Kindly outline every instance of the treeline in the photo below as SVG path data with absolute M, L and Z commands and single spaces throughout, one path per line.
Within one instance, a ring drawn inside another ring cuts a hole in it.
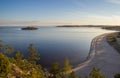
M 27 56 L 22 55 L 20 51 L 14 51 L 13 47 L 8 45 L 3 45 L 1 39 L 0 41 L 0 78 L 81 78 L 83 77 L 79 75 L 76 75 L 76 73 L 72 71 L 72 67 L 69 62 L 69 59 L 66 58 L 64 62 L 64 63 L 63 67 L 60 67 L 60 64 L 58 62 L 54 62 L 49 70 L 47 70 L 43 69 L 41 65 L 36 63 L 36 62 L 40 60 L 40 56 L 38 52 L 35 48 L 33 44 L 30 44 L 28 47 Z M 88 76 L 84 77 L 87 78 L 105 78 L 105 76 L 100 73 L 100 69 L 94 67 Z M 120 78 L 120 74 L 116 74 L 114 78 Z M 12 52 L 12 57 L 8 57 L 7 55 L 10 55 Z
M 102 29 L 112 30 L 119 31 L 120 31 L 120 26 L 103 26 Z

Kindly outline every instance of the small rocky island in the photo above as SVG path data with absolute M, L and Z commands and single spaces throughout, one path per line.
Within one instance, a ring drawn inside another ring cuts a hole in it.
M 20 29 L 24 30 L 37 30 L 39 28 L 33 27 L 25 27 Z

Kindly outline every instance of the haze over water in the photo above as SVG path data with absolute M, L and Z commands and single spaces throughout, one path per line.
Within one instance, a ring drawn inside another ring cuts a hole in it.
M 0 27 L 0 40 L 3 40 L 4 44 L 7 44 L 12 46 L 16 49 L 14 50 L 18 50 L 22 53 L 26 55 L 27 53 L 27 49 L 29 45 L 29 44 L 33 43 L 35 47 L 38 51 L 40 55 L 40 62 L 38 63 L 42 64 L 43 67 L 49 67 L 52 63 L 57 61 L 58 62 L 61 64 L 63 64 L 64 61 L 62 61 L 66 59 L 64 58 L 68 58 L 69 59 L 71 64 L 74 65 L 80 64 L 81 62 L 85 60 L 89 52 L 91 40 L 96 36 L 107 32 L 114 32 L 112 31 L 104 30 L 99 28 L 99 27 L 94 28 L 92 27 L 69 27 L 71 28 L 63 27 L 44 27 L 40 26 L 39 29 L 40 30 L 21 30 L 21 27 Z

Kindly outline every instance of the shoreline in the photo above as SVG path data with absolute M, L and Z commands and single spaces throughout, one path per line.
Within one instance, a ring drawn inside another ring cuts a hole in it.
M 87 60 L 82 63 L 81 63 L 73 68 L 72 70 L 67 72 L 66 74 L 70 74 L 73 70 L 75 72 L 77 76 L 78 76 L 82 75 L 80 76 L 84 77 L 88 76 L 91 71 L 93 68 L 94 67 L 100 68 L 100 72 L 104 75 L 105 75 L 106 78 L 114 78 L 114 75 L 118 73 L 120 73 L 120 62 L 118 62 L 120 58 L 120 54 L 115 50 L 117 49 L 115 49 L 110 45 L 109 44 L 106 39 L 106 36 L 112 33 L 104 33 L 106 34 L 99 35 L 92 39 L 94 40 L 91 41 L 91 45 L 89 53 Z
M 85 68 L 83 67 L 87 66 L 88 63 L 91 62 L 94 57 L 96 53 L 94 52 L 96 51 L 95 48 L 97 40 L 98 39 L 100 39 L 98 38 L 107 34 L 107 33 L 100 35 L 99 35 L 92 39 L 89 52 L 87 57 L 86 60 L 74 67 L 73 68 L 72 70 L 67 73 L 71 73 L 73 70 L 75 72 L 81 69 L 81 68 Z
M 92 39 L 89 52 L 87 58 L 86 56 L 86 60 L 85 60 L 81 63 L 73 67 L 72 70 L 69 71 L 65 74 L 68 74 L 72 72 L 72 71 L 76 72 L 87 66 L 92 60 L 94 57 L 96 53 L 96 50 L 95 49 L 97 40 L 101 38 L 99 37 L 102 37 L 106 35 L 107 34 L 109 33 L 104 33 L 106 34 L 99 35 Z
M 89 73 L 92 69 L 94 67 L 100 68 L 100 72 L 106 76 L 106 78 L 113 78 L 114 74 L 119 73 L 120 73 L 120 62 L 118 62 L 120 58 L 120 56 L 118 52 L 110 45 L 109 44 L 106 40 L 106 36 L 109 34 L 112 34 L 110 33 L 104 33 L 106 34 L 99 35 L 92 39 L 94 40 L 91 41 L 91 45 L 88 57 L 86 61 L 80 64 L 71 70 L 74 71 L 78 76 L 81 75 L 82 77 L 86 77 L 84 76 L 89 75 Z

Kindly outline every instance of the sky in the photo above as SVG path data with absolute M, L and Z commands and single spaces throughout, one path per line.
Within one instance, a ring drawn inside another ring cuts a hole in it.
M 30 25 L 43 26 L 64 25 L 120 25 L 120 0 L 0 0 L 0 26 L 26 26 Z

